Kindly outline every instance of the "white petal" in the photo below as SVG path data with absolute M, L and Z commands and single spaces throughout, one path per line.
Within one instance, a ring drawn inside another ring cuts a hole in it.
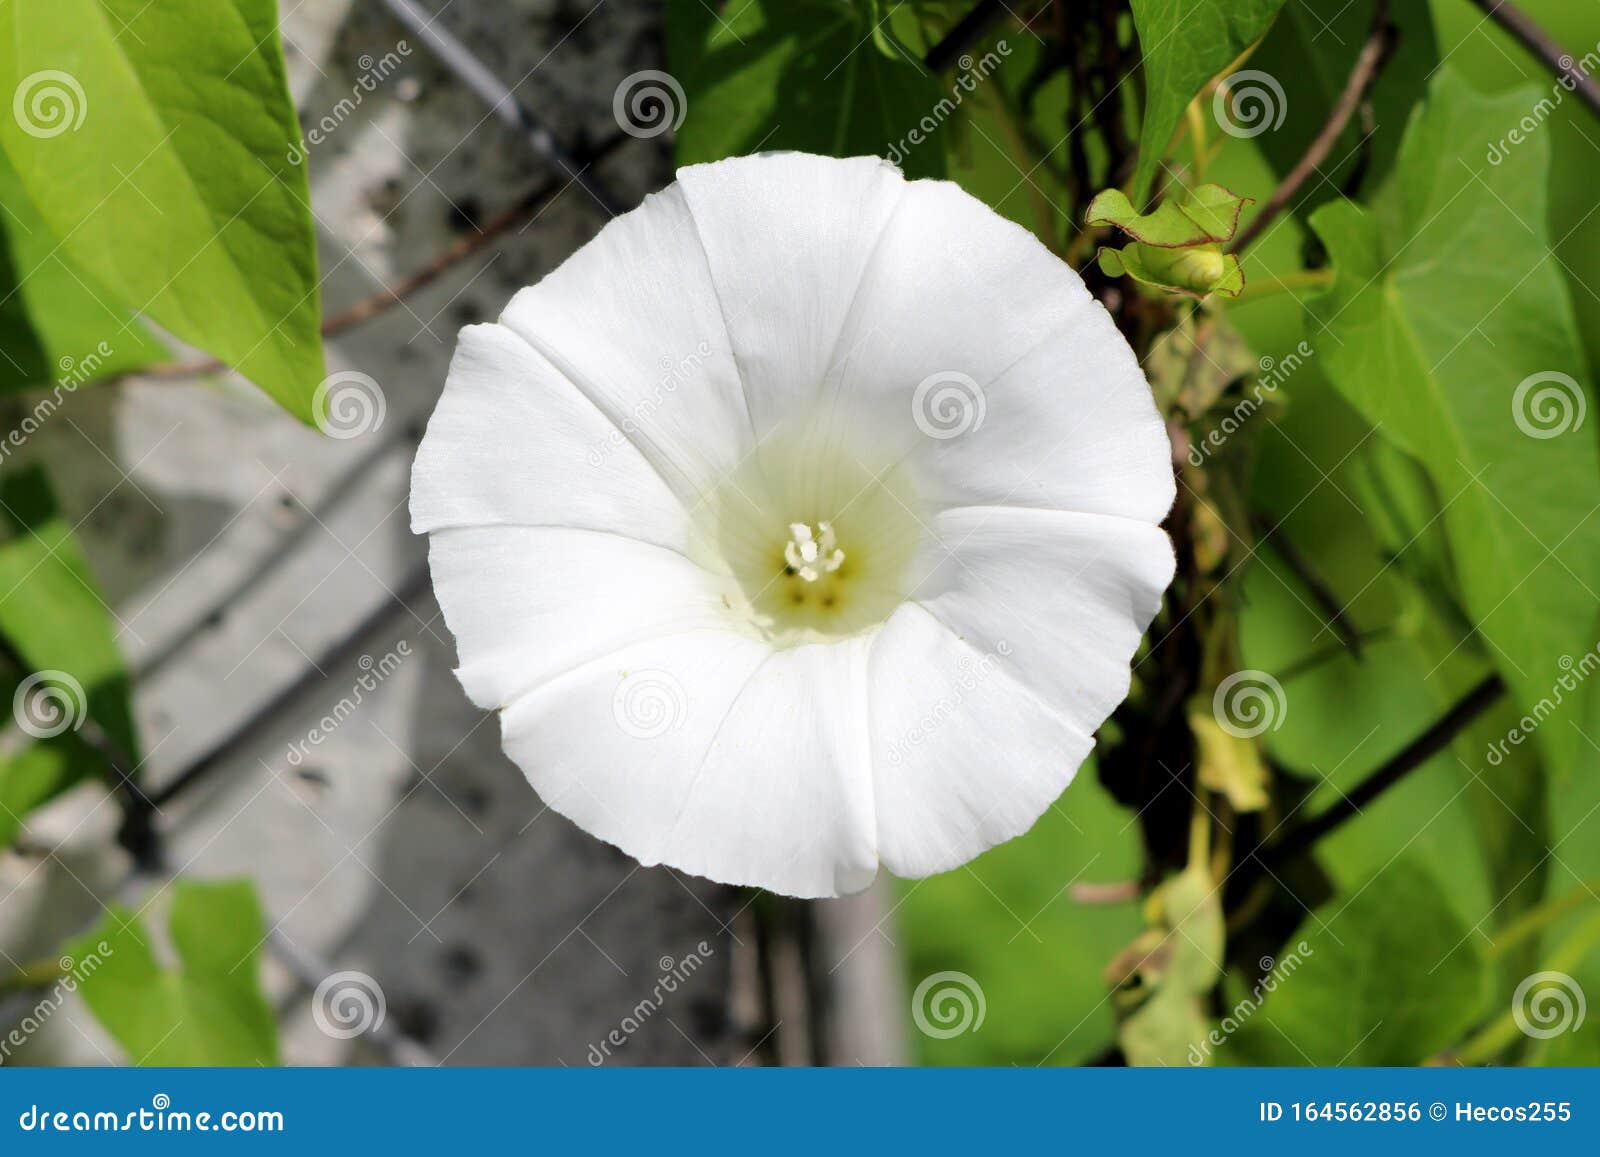
M 1164 519 L 1176 495 L 1170 440 L 1142 370 L 1103 306 L 1094 301 L 984 388 L 984 418 L 978 426 L 952 438 L 923 437 L 915 444 L 912 461 L 925 499 L 935 505 L 1014 505 L 1113 515 L 1154 523 Z
M 1005 668 L 1039 698 L 1068 718 L 1083 734 L 1092 734 L 1127 694 L 1130 684 L 1130 661 L 1175 571 L 1172 543 L 1158 526 L 1120 517 L 1007 507 L 967 507 L 942 513 L 930 524 L 936 541 L 929 544 L 912 597 L 970 644 L 986 652 L 1006 649 Z
M 1013 504 L 1104 512 L 1158 522 L 1172 503 L 1174 488 L 1168 443 L 1144 374 L 1104 308 L 1092 299 L 1077 274 L 1026 230 L 1000 217 L 952 183 L 920 181 L 908 184 L 873 253 L 840 340 L 828 383 L 851 421 L 872 423 L 874 436 L 909 454 L 922 490 L 934 504 Z
M 743 459 L 753 443 L 741 385 L 717 297 L 691 215 L 679 186 L 672 186 L 607 224 L 589 243 L 534 286 L 521 290 L 499 319 L 545 356 L 631 438 L 687 505 L 693 506 L 704 492 Z
M 550 806 L 647 865 L 659 862 L 718 881 L 761 886 L 798 897 L 832 896 L 866 887 L 876 871 L 871 779 L 867 772 L 864 703 L 865 642 L 774 651 L 757 641 L 729 633 L 700 632 L 637 645 L 579 669 L 515 703 L 502 717 L 505 748 Z
M 993 846 L 1025 832 L 1066 786 L 1092 747 L 1092 739 L 1019 683 L 999 658 L 958 637 L 923 608 L 910 603 L 896 612 L 873 642 L 869 668 L 872 753 L 879 850 L 883 865 L 899 876 L 920 877 L 954 868 Z
M 719 588 L 705 571 L 671 550 L 599 532 L 564 528 L 506 526 L 442 530 L 430 536 L 430 563 L 437 600 L 458 646 L 458 676 L 470 698 L 485 709 L 504 706 L 540 683 L 639 640 L 728 623 Z
M 496 525 L 561 526 L 609 531 L 682 550 L 687 540 L 687 516 L 682 505 L 624 434 L 525 341 L 501 325 L 473 325 L 462 330 L 442 396 L 431 418 L 413 468 L 411 498 L 412 529 L 419 533 L 451 527 Z
M 775 153 L 739 158 L 681 169 L 677 177 L 692 210 L 726 316 L 728 329 L 747 389 L 751 414 L 759 438 L 796 414 L 818 394 L 867 263 L 906 183 L 896 168 L 877 158 L 831 159 L 796 153 Z
M 1071 779 L 1092 746 L 1092 734 L 1128 692 L 1131 659 L 1174 571 L 1171 543 L 1159 528 L 1137 521 L 1101 515 L 993 507 L 961 509 L 940 514 L 931 528 L 945 546 L 930 545 L 925 579 L 875 640 L 871 662 L 873 759 L 882 861 L 896 874 L 918 876 L 952 867 L 1027 829 Z

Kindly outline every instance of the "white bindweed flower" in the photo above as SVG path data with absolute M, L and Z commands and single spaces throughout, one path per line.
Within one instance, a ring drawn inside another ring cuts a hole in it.
M 1168 439 L 1131 349 L 1073 271 L 1029 235 L 948 182 L 907 181 L 887 162 L 778 153 L 691 167 L 510 303 L 498 323 L 466 327 L 413 470 L 413 529 L 428 533 L 435 592 L 459 649 L 458 677 L 474 703 L 500 711 L 505 748 L 549 806 L 643 862 L 809 898 L 861 890 L 882 866 L 913 878 L 951 868 L 1028 829 L 1070 781 L 1130 683 L 1129 663 L 1174 571 L 1172 546 L 1158 525 L 1175 497 Z

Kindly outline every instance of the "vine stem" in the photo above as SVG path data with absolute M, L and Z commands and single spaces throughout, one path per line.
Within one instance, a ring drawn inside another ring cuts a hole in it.
M 1361 812 L 1363 806 L 1374 801 L 1384 792 L 1446 747 L 1505 692 L 1504 680 L 1497 674 L 1492 674 L 1480 682 L 1435 723 L 1338 801 L 1296 829 L 1291 839 L 1263 851 L 1260 856 L 1269 866 L 1310 849 L 1321 839 Z
M 1592 901 L 1600 894 L 1600 880 L 1585 881 L 1577 887 L 1559 897 L 1545 901 L 1527 912 L 1504 928 L 1494 940 L 1489 952 L 1490 956 L 1496 958 L 1504 955 L 1560 918 Z
M 1387 0 L 1376 0 L 1370 33 L 1360 49 L 1347 81 L 1326 122 L 1302 156 L 1249 224 L 1232 243 L 1229 251 L 1237 254 L 1249 246 L 1284 209 L 1328 156 L 1379 73 L 1380 68 L 1388 54 L 1390 35 Z
M 1534 21 L 1508 0 L 1473 0 L 1474 4 L 1516 39 L 1564 82 L 1563 87 L 1576 92 L 1596 115 L 1600 115 L 1600 85 L 1577 65 L 1572 55 L 1566 52 Z
M 1523 1031 L 1518 1019 L 1519 1008 L 1513 1006 L 1462 1044 L 1453 1054 L 1458 1064 L 1471 1065 L 1486 1063 L 1514 1044 Z M 1550 957 L 1541 970 L 1565 973 L 1575 968 L 1600 941 L 1600 912 L 1578 927 Z

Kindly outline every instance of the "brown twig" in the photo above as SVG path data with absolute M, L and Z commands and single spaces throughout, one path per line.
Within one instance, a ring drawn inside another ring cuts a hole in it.
M 462 237 L 438 253 L 429 262 L 394 285 L 364 298 L 324 319 L 319 330 L 324 338 L 336 337 L 382 314 L 433 283 L 450 270 L 494 243 L 514 228 L 524 223 L 572 183 L 564 178 L 551 178 L 542 182 L 477 230 Z M 150 367 L 135 372 L 137 376 L 159 380 L 184 379 L 223 371 L 227 367 L 217 359 L 206 358 Z M 628 138 L 619 132 L 608 139 L 591 155 L 590 164 L 602 160 Z
M 1285 177 L 1247 227 L 1236 238 L 1228 250 L 1237 254 L 1249 246 L 1284 209 L 1328 156 L 1375 79 L 1388 52 L 1391 34 L 1387 10 L 1387 0 L 1377 0 L 1374 7 L 1371 31 L 1359 51 L 1344 88 L 1330 113 L 1329 118 L 1300 159 Z
M 1476 5 L 1545 64 L 1564 82 L 1563 87 L 1576 92 L 1596 115 L 1600 117 L 1600 85 L 1577 65 L 1572 55 L 1566 52 L 1526 14 L 1507 0 L 1472 0 Z

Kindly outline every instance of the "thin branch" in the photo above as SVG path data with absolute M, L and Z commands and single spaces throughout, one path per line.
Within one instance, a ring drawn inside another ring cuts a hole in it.
M 1339 598 L 1311 562 L 1283 532 L 1281 524 L 1275 525 L 1258 513 L 1251 516 L 1252 524 L 1261 542 L 1271 544 L 1275 552 L 1311 595 L 1313 600 L 1328 620 L 1328 626 L 1352 654 L 1360 657 L 1363 635 L 1351 620 Z
M 1238 236 L 1230 247 L 1230 252 L 1239 253 L 1249 246 L 1284 209 L 1328 156 L 1375 79 L 1388 53 L 1391 33 L 1388 21 L 1387 0 L 1377 0 L 1374 7 L 1371 31 L 1359 51 L 1348 79 L 1326 122 L 1304 154 L 1280 184 L 1250 223 Z
M 956 61 L 962 54 L 982 39 L 991 25 L 1009 12 L 1003 0 L 980 0 L 946 35 L 930 49 L 924 58 L 924 65 L 932 72 L 943 71 Z
M 326 338 L 336 337 L 382 314 L 431 284 L 455 267 L 488 247 L 514 228 L 530 219 L 570 185 L 570 181 L 552 178 L 542 182 L 475 232 L 466 235 L 445 248 L 425 265 L 393 286 L 385 288 L 324 319 L 319 332 Z M 206 358 L 145 368 L 129 375 L 158 380 L 185 379 L 224 371 L 227 367 L 216 359 Z M 603 159 L 629 138 L 618 132 L 592 153 L 591 164 Z
M 1262 856 L 1269 864 L 1284 861 L 1308 850 L 1324 837 L 1357 814 L 1389 788 L 1444 749 L 1474 721 L 1497 701 L 1506 689 L 1501 677 L 1494 673 L 1483 680 L 1460 700 L 1442 717 L 1337 802 L 1296 829 L 1291 838 L 1263 852 Z
M 1564 50 L 1527 15 L 1507 0 L 1472 0 L 1476 5 L 1538 58 L 1556 75 L 1568 91 L 1575 91 L 1596 115 L 1600 117 L 1600 85 L 1578 66 L 1572 55 Z

